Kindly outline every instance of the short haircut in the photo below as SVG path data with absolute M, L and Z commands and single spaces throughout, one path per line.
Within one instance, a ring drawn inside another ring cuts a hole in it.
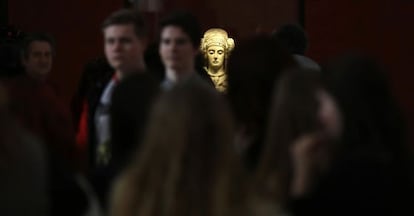
M 195 16 L 188 12 L 184 11 L 177 11 L 168 16 L 160 22 L 160 28 L 162 32 L 162 29 L 168 26 L 175 26 L 181 28 L 183 32 L 185 32 L 190 38 L 193 47 L 198 48 L 200 47 L 200 43 L 202 36 L 202 34 L 200 26 L 198 21 Z
M 308 39 L 306 33 L 303 29 L 303 28 L 297 25 L 292 24 L 288 24 L 283 26 L 278 30 L 272 34 L 272 37 L 280 42 L 280 44 L 286 48 L 290 54 L 295 54 L 304 55 L 307 49 L 308 45 Z
M 136 11 L 128 9 L 122 9 L 112 13 L 111 15 L 106 18 L 102 24 L 102 30 L 103 30 L 110 26 L 117 25 L 125 25 L 132 24 L 134 27 L 134 31 L 137 37 L 145 37 L 146 35 L 146 27 L 143 19 L 140 13 Z
M 29 54 L 29 49 L 31 44 L 36 41 L 42 42 L 46 42 L 50 44 L 53 57 L 55 54 L 55 41 L 53 37 L 45 33 L 33 33 L 28 35 L 24 38 L 24 39 L 22 43 L 22 50 L 21 48 L 22 56 L 25 58 L 27 58 Z

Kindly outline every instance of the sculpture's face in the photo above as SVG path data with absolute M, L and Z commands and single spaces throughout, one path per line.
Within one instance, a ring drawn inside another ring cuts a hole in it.
M 208 65 L 209 68 L 213 68 L 217 69 L 223 67 L 225 55 L 225 52 L 224 47 L 215 45 L 213 46 L 208 47 L 207 51 Z

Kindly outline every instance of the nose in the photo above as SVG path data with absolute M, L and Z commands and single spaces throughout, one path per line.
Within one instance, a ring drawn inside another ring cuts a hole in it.
M 45 54 L 43 55 L 41 55 L 40 62 L 42 63 L 46 63 L 50 61 L 50 56 Z
M 113 43 L 113 48 L 112 46 L 113 51 L 120 51 L 122 47 L 120 42 L 118 41 L 117 41 Z
M 176 42 L 171 42 L 169 47 L 170 51 L 175 52 L 177 51 L 178 46 Z

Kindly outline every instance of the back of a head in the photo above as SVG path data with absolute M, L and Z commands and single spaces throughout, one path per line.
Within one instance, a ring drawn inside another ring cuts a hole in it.
M 266 36 L 257 36 L 241 42 L 235 48 L 229 58 L 228 66 L 227 70 L 228 74 L 228 97 L 236 118 L 238 124 L 246 127 L 246 132 L 251 135 L 255 136 L 256 142 L 260 143 L 265 132 L 267 117 L 275 81 L 278 79 L 283 70 L 294 64 L 291 56 L 282 49 L 277 42 Z
M 407 148 L 404 133 L 405 131 L 403 121 L 396 102 L 392 95 L 385 72 L 373 59 L 363 56 L 352 55 L 339 58 L 326 67 L 325 73 L 328 87 L 335 98 L 342 115 L 343 129 L 335 160 L 329 172 L 314 191 L 313 204 L 317 205 L 312 210 L 321 210 L 320 206 L 331 206 L 322 210 L 331 214 L 340 213 L 349 213 L 358 215 L 375 214 L 386 215 L 408 210 L 412 211 L 411 197 L 413 192 L 412 164 L 408 162 L 413 158 Z M 319 203 L 323 203 L 318 207 Z
M 308 134 L 314 133 L 320 129 L 320 123 L 317 116 L 320 105 L 317 96 L 318 91 L 323 87 L 316 71 L 296 69 L 287 70 L 282 76 L 275 87 L 272 102 L 271 110 L 269 116 L 269 120 L 263 152 L 262 152 L 256 175 L 256 186 L 261 194 L 267 196 L 262 198 L 271 200 L 282 205 L 286 204 L 290 198 L 293 166 L 291 152 L 293 144 L 298 138 Z
M 307 49 L 308 44 L 308 40 L 305 31 L 300 26 L 291 24 L 288 24 L 281 27 L 276 31 L 272 34 L 272 37 L 280 42 L 282 46 L 283 46 L 288 50 L 290 54 L 295 54 L 304 55 Z
M 103 30 L 110 26 L 117 25 L 128 25 L 130 24 L 134 26 L 134 30 L 137 37 L 141 38 L 145 37 L 147 33 L 145 23 L 143 18 L 139 12 L 131 9 L 122 9 L 112 13 L 112 14 L 105 19 L 101 26 L 102 30 Z
M 111 132 L 112 156 L 118 166 L 122 166 L 129 161 L 132 152 L 137 151 L 141 144 L 147 123 L 147 117 L 158 94 L 159 83 L 148 73 L 139 73 L 126 78 L 127 79 L 121 81 L 114 91 L 112 97 L 112 102 L 110 110 L 111 116 Z
M 345 123 L 344 128 L 344 139 L 347 140 L 346 144 L 347 148 L 357 148 L 365 151 L 369 149 L 395 153 L 401 153 L 402 145 L 405 145 L 405 132 L 403 120 L 395 98 L 393 96 L 384 71 L 375 61 L 367 57 L 355 56 L 347 56 L 335 61 L 327 67 L 328 82 L 343 114 Z
M 181 82 L 169 91 L 164 93 L 155 105 L 151 116 L 146 138 L 142 150 L 129 174 L 129 178 L 134 192 L 133 211 L 143 215 L 169 215 L 173 216 L 208 215 L 229 215 L 229 211 L 236 200 L 241 198 L 236 195 L 238 191 L 233 189 L 241 178 L 234 178 L 239 170 L 232 147 L 233 128 L 229 109 L 224 100 L 216 91 L 209 86 L 191 82 Z
M 202 145 L 205 143 L 211 142 L 215 143 L 214 137 L 221 137 L 229 134 L 220 134 L 224 131 L 231 130 L 232 122 L 226 102 L 208 85 L 202 82 L 193 82 L 189 80 L 179 85 L 170 93 L 166 93 L 159 101 L 157 108 L 163 109 L 167 109 L 169 113 L 163 115 L 162 118 L 168 118 L 175 119 L 172 126 L 172 130 L 178 130 L 177 124 L 182 125 L 183 129 L 169 135 L 178 137 L 185 138 L 184 143 L 197 143 L 197 145 Z M 152 114 L 156 115 L 157 110 Z M 159 104 L 164 103 L 164 105 L 159 105 Z M 220 127 L 224 130 L 219 130 Z
M 160 81 L 164 80 L 165 76 L 164 72 L 165 68 L 162 62 L 159 52 L 159 44 L 157 43 L 151 43 L 147 48 L 144 54 L 144 59 L 147 70 L 154 75 L 155 78 Z
M 198 21 L 196 17 L 192 14 L 186 11 L 176 11 L 167 16 L 163 19 L 161 20 L 160 25 L 160 29 L 162 32 L 162 29 L 168 26 L 171 26 L 178 27 L 184 32 L 188 35 L 194 48 L 198 48 L 200 46 L 200 42 L 202 37 L 202 33 L 199 22 Z
M 268 37 L 264 36 L 259 36 L 241 42 L 234 50 L 229 60 L 228 67 L 228 77 L 229 87 L 228 94 L 231 104 L 235 110 L 237 120 L 246 121 L 257 119 L 253 116 L 263 113 L 258 111 L 267 110 L 275 81 L 277 80 L 284 69 L 289 67 L 294 64 L 291 56 L 284 52 L 280 46 Z

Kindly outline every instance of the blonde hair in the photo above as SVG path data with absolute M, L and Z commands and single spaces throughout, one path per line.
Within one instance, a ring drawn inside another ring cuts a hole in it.
M 137 156 L 136 160 L 118 182 L 114 190 L 112 215 L 129 216 L 135 215 L 156 216 L 192 216 L 196 215 L 217 216 L 226 216 L 231 215 L 241 201 L 241 196 L 237 192 L 241 191 L 236 182 L 241 179 L 239 164 L 232 148 L 233 130 L 232 120 L 229 109 L 223 98 L 209 86 L 196 84 L 191 82 L 184 82 L 176 86 L 170 91 L 165 93 L 156 104 L 151 115 L 148 131 L 142 150 Z

